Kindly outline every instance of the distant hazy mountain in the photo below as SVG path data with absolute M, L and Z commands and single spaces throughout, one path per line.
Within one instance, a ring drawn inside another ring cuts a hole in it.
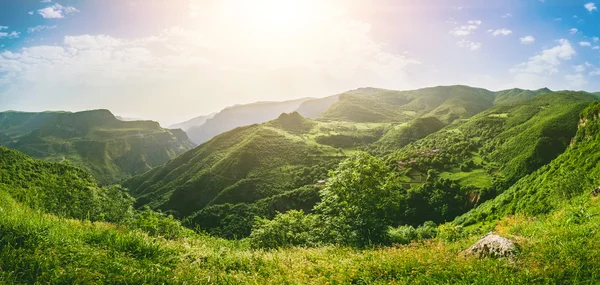
M 193 127 L 197 127 L 203 125 L 207 120 L 213 118 L 216 113 L 212 113 L 212 114 L 200 116 L 196 117 L 184 122 L 172 125 L 167 128 L 172 129 L 181 129 L 185 131 L 186 131 Z
M 68 161 L 87 170 L 100 182 L 104 184 L 114 183 L 134 175 L 143 173 L 156 166 L 164 164 L 184 151 L 191 149 L 194 145 L 183 131 L 162 129 L 157 122 L 149 121 L 133 121 L 129 122 L 118 120 L 109 110 L 95 110 L 75 113 L 61 112 L 28 113 L 22 112 L 6 112 L 0 113 L 0 145 L 8 146 L 36 158 L 60 162 Z
M 302 103 L 296 110 L 298 113 L 307 118 L 316 118 L 322 113 L 332 106 L 335 103 L 339 100 L 339 93 L 338 95 L 328 96 L 329 97 L 308 100 Z
M 302 99 L 280 102 L 260 102 L 249 104 L 232 106 L 225 109 L 216 114 L 202 125 L 189 128 L 186 132 L 192 141 L 197 144 L 203 143 L 218 135 L 238 127 L 243 126 L 266 122 L 277 118 L 283 113 L 289 113 L 294 111 L 300 107 L 302 103 L 311 100 L 316 100 L 313 98 L 302 98 Z

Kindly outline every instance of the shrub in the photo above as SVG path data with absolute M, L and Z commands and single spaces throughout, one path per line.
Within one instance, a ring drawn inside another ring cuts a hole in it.
M 141 230 L 152 236 L 161 236 L 168 239 L 172 239 L 184 237 L 192 235 L 193 231 L 181 225 L 181 222 L 177 220 L 171 215 L 167 215 L 163 213 L 151 210 L 150 208 L 146 206 L 142 210 L 138 211 L 132 221 L 127 225 L 132 228 Z
M 252 247 L 257 248 L 277 248 L 291 246 L 301 246 L 310 245 L 315 242 L 315 238 L 310 232 L 316 227 L 316 216 L 312 215 L 307 215 L 301 210 L 293 210 L 284 214 L 279 213 L 271 220 L 264 218 L 256 217 L 253 231 L 250 235 L 249 240 Z
M 423 224 L 416 229 L 417 236 L 418 234 L 419 239 L 427 239 L 434 238 L 436 237 L 438 233 L 438 229 L 436 224 L 432 221 L 428 221 Z
M 439 226 L 438 229 L 438 237 L 443 240 L 451 242 L 456 241 L 464 237 L 464 234 L 463 227 L 455 224 L 453 223 L 446 223 L 444 224 Z
M 387 233 L 389 241 L 393 244 L 408 244 L 418 238 L 417 232 L 415 228 L 411 226 L 400 226 L 395 228 L 393 227 L 389 227 Z
M 408 225 L 396 227 L 389 227 L 387 233 L 388 239 L 390 243 L 395 244 L 408 244 L 413 241 L 428 239 L 436 237 L 438 231 L 437 226 L 434 222 L 428 221 L 422 225 L 416 228 L 412 226 Z

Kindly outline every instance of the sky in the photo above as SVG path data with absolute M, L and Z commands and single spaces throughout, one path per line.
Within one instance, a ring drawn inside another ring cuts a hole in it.
M 462 84 L 496 90 L 513 88 L 600 91 L 600 0 L 224 0 L 0 0 L 0 110 L 18 110 L 23 111 L 108 109 L 120 116 L 157 120 L 165 126 L 219 110 L 227 106 L 262 101 L 279 101 L 303 97 L 323 97 L 362 87 L 374 87 L 403 90 L 442 85 Z

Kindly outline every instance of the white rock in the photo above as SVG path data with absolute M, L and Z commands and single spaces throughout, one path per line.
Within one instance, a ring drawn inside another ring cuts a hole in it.
M 490 257 L 500 258 L 501 257 L 506 257 L 510 258 L 516 255 L 517 249 L 516 244 L 512 241 L 508 239 L 490 232 L 484 237 L 478 241 L 473 245 L 465 251 L 465 254 L 474 256 L 479 258 Z

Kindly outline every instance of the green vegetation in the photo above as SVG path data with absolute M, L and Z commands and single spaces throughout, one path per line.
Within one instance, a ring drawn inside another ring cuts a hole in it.
M 458 86 L 400 92 L 367 88 L 345 93 L 317 119 L 306 119 L 298 112 L 282 114 L 275 120 L 228 131 L 158 167 L 127 180 L 124 185 L 98 185 L 94 177 L 72 163 L 36 160 L 18 151 L 0 147 L 0 284 L 412 284 L 591 284 L 600 278 L 600 252 L 598 246 L 600 219 L 600 102 L 586 92 L 510 90 L 495 92 Z M 72 120 L 70 113 L 44 113 L 36 116 L 55 116 L 53 127 L 15 112 L 22 119 L 0 120 L 5 133 L 1 138 L 11 146 L 36 136 L 52 142 L 71 141 L 75 133 L 98 143 L 127 131 L 113 126 L 107 114 L 98 111 Z M 515 257 L 473 257 L 464 251 L 490 230 L 516 242 Z M 137 122 L 127 127 L 151 129 L 150 122 Z M 94 154 L 81 158 L 96 163 Z M 480 96 L 467 104 L 471 96 Z
M 292 210 L 294 205 L 310 210 L 315 202 L 314 190 L 305 191 L 328 177 L 327 172 L 353 149 L 341 149 L 317 143 L 315 133 L 320 133 L 323 127 L 341 131 L 347 126 L 342 125 L 337 128 L 335 124 L 324 124 L 301 117 L 298 113 L 282 115 L 276 120 L 264 124 L 242 127 L 218 136 L 210 141 L 143 175 L 132 178 L 124 184 L 138 200 L 137 205 L 148 205 L 152 208 L 173 211 L 179 217 L 186 220 L 191 227 L 199 226 L 213 234 L 229 237 L 243 237 L 249 235 L 255 214 L 272 217 L 275 213 L 272 205 L 284 202 L 266 201 L 270 199 L 286 201 Z M 282 209 L 281 204 L 275 209 Z
M 421 182 L 415 174 L 423 174 L 433 169 L 441 173 L 439 177 L 458 182 L 463 187 L 475 186 L 480 189 L 473 193 L 475 202 L 482 202 L 505 190 L 519 179 L 551 161 L 566 149 L 571 139 L 575 134 L 580 112 L 593 101 L 594 97 L 586 93 L 558 92 L 538 96 L 532 99 L 517 103 L 497 106 L 489 109 L 467 120 L 458 121 L 441 130 L 411 144 L 390 155 L 388 160 L 410 176 L 414 182 Z
M 456 222 L 465 226 L 479 222 L 491 221 L 510 214 L 520 213 L 534 215 L 548 213 L 560 206 L 565 202 L 582 195 L 587 195 L 595 189 L 600 186 L 600 156 L 597 150 L 600 142 L 600 103 L 597 102 L 585 109 L 581 114 L 577 135 L 573 139 L 569 148 L 555 160 L 520 180 L 497 198 L 482 205 L 476 209 L 458 218 Z
M 154 167 L 165 163 L 179 154 L 194 147 L 182 130 L 167 130 L 160 127 L 158 123 L 150 121 L 136 121 L 126 122 L 118 120 L 107 110 L 96 110 L 76 113 L 57 112 L 31 113 L 10 112 L 0 113 L 0 133 L 4 133 L 6 139 L 0 140 L 0 144 L 16 149 L 36 158 L 59 162 L 67 161 L 88 171 L 101 183 L 107 185 L 147 171 Z
M 506 217 L 480 230 L 462 232 L 455 227 L 445 225 L 436 229 L 429 223 L 413 232 L 410 228 L 399 229 L 389 232 L 402 244 L 407 242 L 398 238 L 408 237 L 419 242 L 391 247 L 360 249 L 331 245 L 312 248 L 293 247 L 277 250 L 256 250 L 244 241 L 226 241 L 204 236 L 194 235 L 169 239 L 150 236 L 142 231 L 109 223 L 71 220 L 43 214 L 17 202 L 4 191 L 0 191 L 0 281 L 9 284 L 49 283 L 54 284 L 163 284 L 299 284 L 322 284 L 326 283 L 349 284 L 359 283 L 378 284 L 505 284 L 592 283 L 600 277 L 598 266 L 600 255 L 596 242 L 600 236 L 596 229 L 600 226 L 600 201 L 595 198 L 581 198 L 558 208 L 555 212 L 533 218 L 523 215 Z M 520 248 L 518 256 L 514 261 L 503 259 L 480 259 L 464 256 L 461 252 L 477 240 L 484 230 L 492 230 L 516 240 Z M 284 229 L 296 222 L 282 222 Z M 306 219 L 302 213 L 296 212 L 297 219 Z
M 370 88 L 363 88 L 341 94 L 339 100 L 327 110 L 321 114 L 319 118 L 325 120 L 336 120 L 356 122 L 407 122 L 418 117 L 436 117 L 446 123 L 463 118 L 467 118 L 480 112 L 492 106 L 495 94 L 491 91 L 463 86 L 441 86 L 410 91 L 398 91 Z

